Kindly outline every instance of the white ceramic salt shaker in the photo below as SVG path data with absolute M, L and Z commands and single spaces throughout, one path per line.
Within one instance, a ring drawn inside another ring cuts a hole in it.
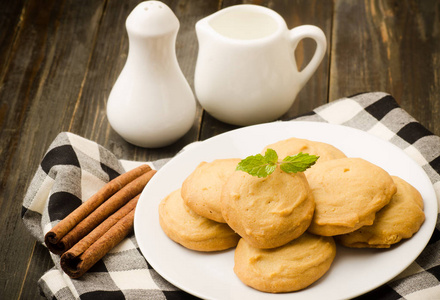
M 107 104 L 107 116 L 112 128 L 128 142 L 138 146 L 152 148 L 165 146 L 174 142 L 184 135 L 191 127 L 194 121 L 196 108 L 194 95 L 178 64 L 175 49 L 176 36 L 180 25 L 178 19 L 169 7 L 160 1 L 146 1 L 137 5 L 126 20 L 126 27 L 129 39 L 129 49 L 127 61 L 110 94 Z

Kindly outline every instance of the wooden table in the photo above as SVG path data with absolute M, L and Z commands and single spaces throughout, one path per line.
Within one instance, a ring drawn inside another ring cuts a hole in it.
M 141 1 L 97 0 L 2 0 L 0 4 L 0 245 L 0 299 L 40 299 L 36 281 L 53 265 L 46 249 L 34 240 L 23 225 L 20 215 L 22 200 L 27 187 L 45 151 L 57 134 L 62 131 L 69 131 L 100 143 L 121 158 L 133 160 L 151 160 L 172 156 L 191 141 L 203 140 L 236 127 L 215 120 L 198 106 L 197 115 L 190 131 L 176 143 L 163 149 L 143 149 L 128 144 L 111 129 L 107 120 L 105 108 L 109 93 L 127 58 L 128 42 L 124 22 L 129 13 Z M 283 15 L 289 28 L 303 24 L 312 24 L 321 27 L 328 38 L 328 51 L 320 67 L 298 96 L 297 100 L 283 119 L 287 119 L 344 96 L 366 91 L 383 91 L 392 94 L 404 109 L 435 134 L 440 135 L 440 1 L 392 0 L 383 1 L 335 0 L 254 1 L 212 0 L 165 0 L 180 20 L 181 25 L 177 42 L 177 55 L 182 70 L 192 87 L 198 46 L 194 28 L 195 22 L 221 8 L 240 3 L 251 3 L 268 6 Z M 300 66 L 310 59 L 315 44 L 305 40 L 295 52 Z

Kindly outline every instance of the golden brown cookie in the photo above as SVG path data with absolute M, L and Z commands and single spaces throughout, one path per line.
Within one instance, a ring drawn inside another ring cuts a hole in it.
M 314 217 L 308 230 L 312 233 L 325 236 L 332 236 L 352 232 L 363 226 L 373 224 L 376 212 L 390 202 L 391 198 L 396 191 L 396 187 L 390 175 L 381 168 L 371 163 L 359 158 L 341 158 L 320 163 L 307 171 L 307 179 L 312 190 L 316 205 Z
M 306 153 L 319 156 L 318 163 L 334 159 L 343 158 L 347 156 L 343 152 L 332 145 L 326 143 L 296 138 L 293 137 L 288 139 L 279 141 L 275 143 L 269 145 L 265 147 L 262 153 L 265 153 L 268 148 L 270 148 L 276 151 L 280 159 L 283 159 L 287 156 L 292 156 L 298 154 L 299 152 Z
M 423 211 L 423 200 L 419 192 L 411 185 L 399 177 L 393 176 L 393 179 L 397 187 L 397 192 L 392 198 L 389 204 L 380 210 L 376 215 L 373 225 L 362 227 L 354 232 L 339 236 L 337 241 L 346 246 L 356 248 L 388 248 L 393 244 L 398 243 L 400 240 L 410 238 L 419 230 L 425 219 L 425 215 Z
M 185 205 L 181 197 L 181 191 L 178 189 L 170 194 L 162 200 L 159 206 L 159 220 L 162 228 L 166 235 L 174 241 L 189 249 L 200 251 L 217 251 L 235 247 L 240 237 L 225 223 L 219 223 L 206 218 L 199 215 L 194 212 Z
M 222 188 L 228 177 L 234 172 L 237 165 L 240 161 L 240 159 L 218 159 L 211 162 L 201 162 L 196 168 L 185 180 L 182 185 L 181 192 L 186 205 L 192 209 L 195 212 L 200 215 L 218 222 L 225 222 L 221 213 L 220 197 Z
M 290 292 L 306 288 L 324 275 L 329 269 L 336 255 L 336 248 L 332 237 L 325 237 L 304 233 L 303 235 L 283 246 L 272 249 L 259 249 L 251 246 L 243 239 L 240 240 L 235 251 L 235 260 L 234 271 L 238 277 L 244 284 L 261 291 L 273 293 Z
M 304 173 L 289 174 L 282 171 L 278 166 L 274 173 L 265 178 L 254 177 L 242 171 L 235 171 L 224 185 L 221 197 L 223 217 L 229 225 L 233 229 L 251 245 L 258 248 L 274 248 L 285 244 L 301 235 L 308 227 L 312 219 L 314 208 L 314 201 Z

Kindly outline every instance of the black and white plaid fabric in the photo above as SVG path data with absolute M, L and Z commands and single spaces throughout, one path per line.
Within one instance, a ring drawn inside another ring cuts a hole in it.
M 22 218 L 25 224 L 33 236 L 41 243 L 46 232 L 115 176 L 135 167 L 141 163 L 120 160 L 109 151 L 97 144 L 73 134 L 64 132 L 59 134 L 46 153 L 29 187 L 23 202 Z M 42 293 L 49 299 L 189 299 L 193 297 L 171 285 L 158 275 L 141 255 L 134 236 L 132 234 L 111 251 L 80 279 L 71 279 L 60 270 L 59 256 L 51 254 L 55 266 L 43 275 L 39 282 Z M 440 137 L 434 135 L 403 110 L 390 95 L 383 93 L 365 93 L 335 101 L 317 108 L 312 112 L 295 119 L 340 124 L 363 130 L 390 142 L 401 148 L 423 168 L 430 178 L 439 200 L 440 196 Z M 357 299 L 440 299 L 440 224 L 438 220 L 436 229 L 426 248 L 411 266 L 389 283 Z M 166 159 L 149 163 L 153 168 L 158 169 L 168 161 Z

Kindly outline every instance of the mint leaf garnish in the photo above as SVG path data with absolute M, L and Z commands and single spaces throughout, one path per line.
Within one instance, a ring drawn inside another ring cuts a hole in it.
M 275 150 L 268 148 L 264 156 L 260 154 L 249 156 L 243 160 L 237 165 L 236 170 L 240 170 L 249 173 L 250 175 L 260 177 L 258 178 L 266 177 L 273 173 L 278 165 L 280 165 L 281 170 L 287 173 L 292 173 L 303 172 L 308 168 L 315 164 L 319 156 L 311 155 L 301 152 L 294 156 L 288 156 L 280 162 L 278 160 L 278 156 Z
M 273 149 L 268 149 L 264 155 L 258 154 L 253 156 L 249 156 L 241 161 L 237 166 L 235 170 L 240 170 L 248 173 L 253 176 L 262 177 L 266 177 L 275 171 L 276 167 L 278 163 L 278 156 Z
M 269 148 L 269 149 L 266 150 L 265 156 L 264 156 L 267 161 L 272 164 L 276 164 L 278 161 L 278 156 L 275 150 Z
M 307 169 L 314 165 L 319 157 L 319 156 L 312 155 L 305 153 L 301 152 L 294 156 L 288 156 L 284 158 L 280 165 L 281 170 L 287 173 L 292 173 L 303 172 Z

